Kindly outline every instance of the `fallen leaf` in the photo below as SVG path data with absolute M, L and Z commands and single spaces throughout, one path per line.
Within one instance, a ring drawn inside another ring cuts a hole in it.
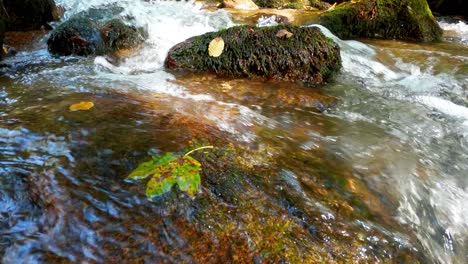
M 70 111 L 74 111 L 87 110 L 91 109 L 94 105 L 94 103 L 89 101 L 82 101 L 82 102 L 74 104 L 72 104 L 69 108 Z
M 278 32 L 276 35 L 276 37 L 281 38 L 285 37 L 287 38 L 291 38 L 293 35 L 294 34 L 285 29 L 283 29 L 279 31 Z
M 224 49 L 224 40 L 220 37 L 216 37 L 209 43 L 208 50 L 209 56 L 214 57 L 219 57 L 222 53 Z
M 152 175 L 152 178 L 147 182 L 146 194 L 148 198 L 155 197 L 170 191 L 173 185 L 177 184 L 180 190 L 185 192 L 193 198 L 198 190 L 201 179 L 200 177 L 201 165 L 198 161 L 189 156 L 178 157 L 171 153 L 166 153 L 165 155 L 159 158 L 154 157 L 153 160 L 141 164 L 126 178 L 138 180 Z

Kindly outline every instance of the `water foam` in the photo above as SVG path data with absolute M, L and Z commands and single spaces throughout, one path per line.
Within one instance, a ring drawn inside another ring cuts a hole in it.
M 445 31 L 446 36 L 454 38 L 460 42 L 466 45 L 468 45 L 468 24 L 462 21 L 460 21 L 456 23 L 440 22 L 439 23 L 440 27 Z

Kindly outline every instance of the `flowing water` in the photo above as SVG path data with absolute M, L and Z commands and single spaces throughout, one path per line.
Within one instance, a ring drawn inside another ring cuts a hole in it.
M 442 24 L 448 40 L 435 44 L 417 44 L 395 41 L 364 40 L 360 41 L 341 41 L 322 27 L 323 32 L 340 44 L 343 68 L 334 81 L 318 89 L 297 84 L 268 81 L 220 78 L 215 76 L 164 71 L 163 62 L 169 48 L 191 36 L 232 26 L 238 21 L 225 10 L 210 11 L 195 3 L 178 2 L 107 0 L 59 0 L 67 8 L 64 20 L 79 12 L 105 7 L 109 16 L 119 16 L 147 29 L 149 37 L 143 48 L 117 66 L 108 63 L 105 58 L 55 57 L 47 52 L 44 38 L 31 50 L 26 50 L 4 61 L 0 82 L 0 257 L 3 263 L 105 262 L 109 263 L 276 262 L 308 263 L 323 262 L 379 262 L 466 263 L 468 259 L 468 71 L 467 25 L 462 22 Z M 125 178 L 139 163 L 167 151 L 182 152 L 194 141 L 216 145 L 230 144 L 244 150 L 237 157 L 249 170 L 234 168 L 227 162 L 205 160 L 201 191 L 194 200 L 178 192 L 167 199 L 146 200 L 143 183 L 126 182 Z M 70 112 L 67 107 L 79 101 L 94 101 L 95 107 L 89 111 Z

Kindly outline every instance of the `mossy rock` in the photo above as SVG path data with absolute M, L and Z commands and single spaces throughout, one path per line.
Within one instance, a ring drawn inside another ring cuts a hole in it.
M 101 55 L 116 52 L 123 49 L 130 49 L 142 44 L 147 36 L 142 29 L 127 25 L 121 19 L 114 19 L 104 22 L 95 21 L 87 17 L 78 16 L 70 19 L 59 26 L 53 31 L 47 42 L 49 51 L 54 54 L 63 55 L 78 55 L 82 56 L 91 55 Z
M 442 30 L 436 22 L 428 5 L 426 0 L 364 0 L 357 2 L 347 2 L 337 6 L 332 10 L 324 14 L 320 19 L 320 23 L 341 38 L 348 39 L 361 37 L 368 38 L 396 39 L 423 42 L 429 42 L 440 41 L 442 36 Z
M 303 28 L 289 25 L 278 25 L 280 26 L 258 28 L 249 26 L 238 26 L 216 32 L 207 33 L 200 36 L 193 37 L 171 48 L 165 61 L 165 66 L 170 69 L 185 69 L 200 72 L 213 72 L 223 76 L 236 77 L 258 77 L 288 81 L 302 81 L 314 84 L 319 84 L 327 81 L 340 69 L 341 65 L 339 47 L 330 39 L 324 36 L 318 28 L 314 27 Z M 209 56 L 208 47 L 212 40 L 221 37 L 224 41 L 224 50 L 219 57 Z M 280 32 L 287 32 L 291 34 L 281 36 Z
M 303 8 L 305 4 L 305 0 L 253 0 L 259 7 L 270 8 L 284 8 L 299 9 Z
M 107 48 L 113 51 L 123 49 L 130 49 L 135 47 L 143 43 L 147 35 L 142 29 L 131 26 L 126 25 L 122 20 L 116 19 L 112 19 L 106 23 L 101 29 L 101 32 L 104 38 Z
M 48 50 L 52 53 L 60 55 L 70 55 L 72 54 L 84 56 L 92 54 L 104 54 L 106 49 L 101 33 L 99 29 L 99 25 L 90 19 L 85 17 L 73 17 L 56 28 L 52 33 L 47 42 L 48 46 Z

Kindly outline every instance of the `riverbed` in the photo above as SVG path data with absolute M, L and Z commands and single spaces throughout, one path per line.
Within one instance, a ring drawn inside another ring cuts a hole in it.
M 426 44 L 377 40 L 342 41 L 324 28 L 320 29 L 340 45 L 343 68 L 333 81 L 320 87 L 274 81 L 222 78 L 215 75 L 165 71 L 163 64 L 168 49 L 189 37 L 251 21 L 242 14 L 204 8 L 201 3 L 111 0 L 59 0 L 67 10 L 64 19 L 91 8 L 106 5 L 134 23 L 147 29 L 149 36 L 143 48 L 117 66 L 111 64 L 103 57 L 58 57 L 48 54 L 44 38 L 31 48 L 3 61 L 0 78 L 0 255 L 1 263 L 54 263 L 58 262 L 109 263 L 327 263 L 374 262 L 466 263 L 468 242 L 468 27 L 464 22 L 440 22 L 446 37 L 442 43 Z M 161 198 L 148 200 L 144 193 L 145 182 L 126 181 L 127 175 L 141 163 L 166 152 L 183 153 L 200 145 L 214 145 L 214 151 L 196 156 L 203 164 L 200 190 L 193 199 L 176 189 Z M 69 106 L 82 101 L 93 101 L 94 107 L 88 111 L 69 112 Z M 314 26 L 315 13 L 309 19 L 297 20 L 305 26 Z

